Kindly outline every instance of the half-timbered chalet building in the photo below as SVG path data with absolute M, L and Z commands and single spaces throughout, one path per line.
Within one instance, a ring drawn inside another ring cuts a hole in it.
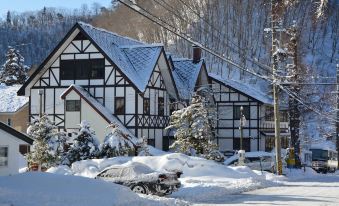
M 212 89 L 217 110 L 218 118 L 216 129 L 217 142 L 221 151 L 240 150 L 240 132 L 239 128 L 240 124 L 240 107 L 243 107 L 243 114 L 246 118 L 246 122 L 243 128 L 243 146 L 246 151 L 271 151 L 274 146 L 274 136 L 273 107 L 273 100 L 270 94 L 266 94 L 246 84 L 234 80 L 223 78 L 219 75 L 208 73 L 212 84 Z M 281 122 L 280 124 L 282 140 L 282 148 L 288 148 L 289 127 L 287 115 L 286 111 L 281 111 Z
M 95 129 L 99 139 L 103 140 L 107 125 L 112 121 L 119 121 L 134 135 L 138 137 L 144 136 L 150 139 L 148 143 L 159 148 L 163 148 L 163 137 L 167 135 L 164 130 L 168 122 L 170 114 L 170 109 L 169 105 L 170 99 L 178 100 L 178 94 L 166 56 L 162 45 L 155 45 L 147 44 L 100 29 L 84 23 L 76 23 L 75 25 L 19 90 L 18 95 L 29 96 L 29 119 L 38 117 L 40 109 L 50 117 L 61 130 L 65 130 L 71 135 L 78 130 L 81 120 L 88 120 Z

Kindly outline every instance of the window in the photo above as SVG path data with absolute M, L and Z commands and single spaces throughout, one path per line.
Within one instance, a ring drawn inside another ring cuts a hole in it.
M 30 145 L 24 144 L 20 144 L 19 147 L 19 152 L 23 155 L 28 154 L 26 153 L 30 152 Z
M 164 115 L 164 98 L 163 97 L 159 97 L 158 100 L 158 115 Z
M 246 152 L 250 152 L 250 138 L 242 138 L 242 144 L 243 148 Z M 240 138 L 234 138 L 233 141 L 233 149 L 236 150 L 240 150 Z
M 0 166 L 8 166 L 8 147 L 2 146 L 0 146 Z
M 246 119 L 250 119 L 250 107 L 248 106 L 243 106 L 243 115 L 244 115 Z M 234 106 L 234 119 L 240 119 L 240 107 L 242 106 Z
M 105 63 L 104 59 L 94 59 L 90 60 L 91 62 L 92 69 L 90 73 L 90 78 L 95 79 L 99 79 L 104 78 L 104 71 Z
M 7 119 L 7 124 L 8 126 L 12 126 L 12 122 L 10 118 Z
M 116 97 L 115 100 L 115 114 L 120 115 L 126 114 L 125 113 L 125 101 L 124 97 Z
M 60 76 L 62 80 L 85 79 L 100 79 L 104 78 L 104 71 L 105 63 L 104 59 L 83 59 L 79 60 L 61 60 L 60 65 L 61 76 Z
M 66 111 L 80 111 L 80 100 L 66 100 Z
M 143 106 L 144 114 L 150 114 L 150 99 L 148 98 L 144 98 L 143 101 Z

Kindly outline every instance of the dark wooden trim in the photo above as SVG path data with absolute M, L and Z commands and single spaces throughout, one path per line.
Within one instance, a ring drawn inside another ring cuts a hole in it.
M 20 132 L 19 132 L 13 128 L 9 126 L 2 122 L 0 122 L 0 129 L 14 136 L 15 137 L 16 137 L 21 140 L 26 142 L 31 145 L 33 144 L 33 139 L 32 139 L 26 135 Z

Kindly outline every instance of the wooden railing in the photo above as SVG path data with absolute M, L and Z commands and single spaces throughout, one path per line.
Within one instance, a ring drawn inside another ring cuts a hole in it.
M 274 125 L 274 121 L 262 121 L 260 127 L 263 129 L 273 129 L 275 124 Z M 288 129 L 289 127 L 289 123 L 287 122 L 280 122 L 280 128 L 283 129 Z

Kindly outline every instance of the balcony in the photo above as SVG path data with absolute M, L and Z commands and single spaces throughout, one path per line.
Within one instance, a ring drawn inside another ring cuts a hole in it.
M 274 128 L 274 121 L 261 121 L 261 122 L 260 126 L 261 130 L 267 131 L 268 130 L 274 130 L 275 126 Z M 280 122 L 280 129 L 283 130 L 288 130 L 289 128 L 289 123 L 287 122 Z

